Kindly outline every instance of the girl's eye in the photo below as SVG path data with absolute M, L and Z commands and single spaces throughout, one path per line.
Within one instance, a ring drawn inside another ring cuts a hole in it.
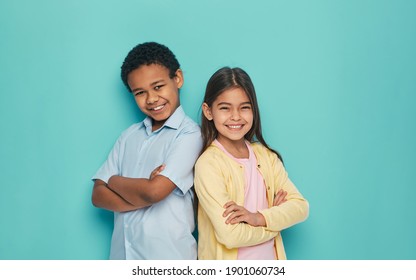
M 155 90 L 159 90 L 165 85 L 158 85 L 154 87 Z
M 251 110 L 251 106 L 245 106 L 241 108 L 244 110 Z
M 138 91 L 133 94 L 136 96 L 141 95 L 146 91 Z
M 219 110 L 228 110 L 228 107 L 220 107 Z

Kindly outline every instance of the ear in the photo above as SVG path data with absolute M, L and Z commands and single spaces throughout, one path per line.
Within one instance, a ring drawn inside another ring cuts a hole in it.
M 183 73 L 181 69 L 178 69 L 175 73 L 175 77 L 173 78 L 176 84 L 178 89 L 180 89 L 182 86 L 184 82 L 184 80 Z
M 202 110 L 205 117 L 210 121 L 214 120 L 213 119 L 211 109 L 208 105 L 208 104 L 204 102 L 202 105 Z

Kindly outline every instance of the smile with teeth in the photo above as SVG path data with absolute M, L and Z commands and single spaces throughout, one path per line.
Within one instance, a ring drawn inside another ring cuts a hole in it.
M 239 129 L 243 127 L 243 125 L 241 124 L 237 124 L 239 125 L 226 125 L 228 128 L 233 129 Z
M 164 108 L 165 104 L 161 105 L 160 105 L 156 107 L 150 109 L 150 110 L 155 111 L 159 111 Z

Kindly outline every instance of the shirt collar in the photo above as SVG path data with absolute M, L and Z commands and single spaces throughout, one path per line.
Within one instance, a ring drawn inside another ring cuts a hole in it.
M 163 125 L 159 130 L 165 127 L 168 127 L 174 129 L 178 129 L 180 125 L 185 117 L 185 113 L 181 105 L 180 105 L 171 116 L 167 119 Z M 152 131 L 152 119 L 148 116 L 144 119 L 143 123 L 146 128 L 146 132 L 147 131 L 149 135 Z

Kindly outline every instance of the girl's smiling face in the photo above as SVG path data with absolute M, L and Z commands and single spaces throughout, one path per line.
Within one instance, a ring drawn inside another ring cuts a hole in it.
M 210 108 L 205 102 L 203 105 L 203 113 L 208 120 L 213 121 L 218 132 L 217 139 L 221 144 L 235 144 L 239 142 L 244 142 L 244 137 L 250 130 L 253 124 L 253 114 L 252 105 L 247 95 L 243 89 L 237 87 L 225 91 L 219 95 Z

